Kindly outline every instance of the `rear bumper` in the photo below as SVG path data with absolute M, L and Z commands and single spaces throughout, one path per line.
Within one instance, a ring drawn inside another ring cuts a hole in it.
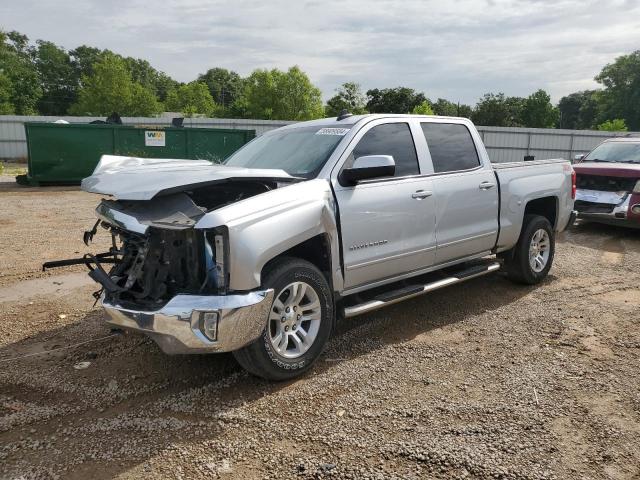
M 273 289 L 236 295 L 213 296 L 177 295 L 159 310 L 150 312 L 130 309 L 111 303 L 103 298 L 102 304 L 110 318 L 107 323 L 120 328 L 137 331 L 146 334 L 156 342 L 165 353 L 172 354 L 225 352 L 237 350 L 256 340 L 262 333 L 267 323 L 268 314 L 273 298 Z M 205 313 L 213 315 L 217 320 L 214 334 L 205 335 L 203 325 Z

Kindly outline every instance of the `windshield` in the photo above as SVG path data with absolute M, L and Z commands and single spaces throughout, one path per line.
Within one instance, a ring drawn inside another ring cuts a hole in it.
M 608 142 L 600 145 L 585 157 L 584 161 L 616 162 L 627 163 L 640 163 L 640 142 Z
M 315 177 L 332 153 L 349 128 L 324 128 L 316 126 L 287 129 L 266 134 L 255 139 L 239 150 L 225 161 L 226 165 L 238 167 L 273 169 L 281 169 L 293 176 L 309 178 Z

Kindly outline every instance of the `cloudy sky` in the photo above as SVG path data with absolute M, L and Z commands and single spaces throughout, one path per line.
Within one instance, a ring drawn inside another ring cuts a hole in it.
M 618 56 L 640 48 L 640 0 L 451 0 L 447 1 L 303 0 L 292 1 L 276 0 L 177 0 L 160 2 L 131 0 L 58 0 L 54 2 L 22 0 L 2 2 L 0 6 L 0 29 L 24 32 L 33 40 L 40 38 L 50 40 L 68 49 L 84 44 L 110 49 L 127 56 L 141 57 L 178 80 L 189 81 L 209 67 L 222 66 L 245 75 L 256 68 L 285 68 L 298 64 L 321 89 L 326 99 L 344 81 L 357 81 L 363 88 L 408 86 L 424 92 L 432 99 L 440 97 L 472 104 L 485 92 L 503 92 L 509 95 L 527 95 L 540 87 L 549 91 L 555 101 L 567 93 L 596 86 L 593 78 L 604 65 Z

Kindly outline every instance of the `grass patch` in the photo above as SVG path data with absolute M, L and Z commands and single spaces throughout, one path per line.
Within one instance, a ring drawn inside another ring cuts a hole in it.
M 0 174 L 13 176 L 22 175 L 27 173 L 27 168 L 25 164 L 21 164 L 5 162 L 0 162 Z

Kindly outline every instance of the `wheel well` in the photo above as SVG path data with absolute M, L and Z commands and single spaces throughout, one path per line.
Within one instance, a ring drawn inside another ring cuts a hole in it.
M 554 229 L 555 229 L 557 213 L 557 201 L 556 197 L 545 197 L 537 199 L 528 202 L 525 208 L 524 215 L 533 214 L 542 216 L 548 219 Z
M 261 272 L 261 278 L 265 270 L 269 268 L 272 263 L 278 259 L 284 257 L 293 257 L 305 260 L 316 266 L 325 276 L 330 285 L 332 284 L 331 265 L 331 250 L 329 238 L 326 234 L 319 234 L 281 253 L 266 263 Z

